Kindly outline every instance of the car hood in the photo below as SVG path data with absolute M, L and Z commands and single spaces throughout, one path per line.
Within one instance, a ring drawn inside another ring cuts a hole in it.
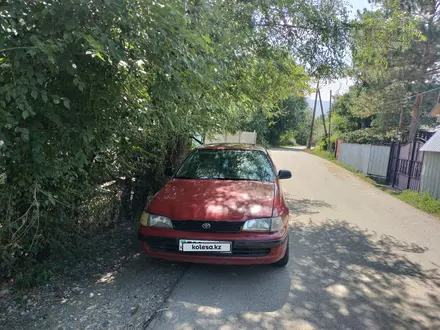
M 232 220 L 243 221 L 252 218 L 267 217 L 271 217 L 272 213 L 274 197 L 274 183 L 268 182 L 244 181 L 222 180 L 200 180 L 172 179 L 158 193 L 147 208 L 150 213 L 162 215 L 174 220 Z

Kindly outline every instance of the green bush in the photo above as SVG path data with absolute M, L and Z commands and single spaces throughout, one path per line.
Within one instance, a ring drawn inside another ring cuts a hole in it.
M 380 144 L 378 145 L 387 144 L 391 144 L 391 143 L 399 140 L 400 136 L 393 132 L 381 132 L 371 128 L 366 129 L 358 130 L 346 133 L 341 135 L 341 139 L 346 143 L 371 144 Z
M 280 146 L 296 146 L 297 144 L 295 137 L 295 133 L 291 131 L 286 131 L 288 132 L 283 133 L 280 138 Z
M 320 140 L 317 147 L 319 150 L 326 151 L 328 148 L 328 138 L 324 138 Z

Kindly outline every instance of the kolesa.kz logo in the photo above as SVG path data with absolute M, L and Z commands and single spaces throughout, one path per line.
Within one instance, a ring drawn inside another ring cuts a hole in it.
M 219 245 L 208 245 L 210 246 L 200 244 L 196 245 L 197 244 L 192 244 L 192 249 L 195 250 L 221 250 L 221 246 Z

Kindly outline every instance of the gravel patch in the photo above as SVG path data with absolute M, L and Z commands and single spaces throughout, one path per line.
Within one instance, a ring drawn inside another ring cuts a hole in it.
M 100 251 L 94 254 L 95 258 L 85 257 L 62 275 L 55 275 L 48 283 L 23 293 L 12 293 L 10 289 L 3 289 L 0 294 L 0 328 L 10 329 L 143 329 L 148 325 L 156 310 L 160 308 L 188 266 L 182 264 L 150 259 L 140 249 L 140 245 L 136 238 L 136 228 L 125 224 L 100 237 L 93 238 L 92 246 Z

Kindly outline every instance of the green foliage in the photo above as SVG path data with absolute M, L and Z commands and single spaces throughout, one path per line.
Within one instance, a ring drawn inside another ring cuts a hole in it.
M 294 132 L 295 139 L 299 145 L 305 146 L 307 143 L 309 137 L 312 114 L 312 113 L 311 109 L 306 109 L 304 113 L 304 115 L 299 122 Z
M 334 154 L 322 149 L 319 147 L 315 147 L 315 148 L 307 150 L 305 150 L 305 152 L 325 159 L 330 161 L 334 161 L 335 159 Z
M 432 1 L 418 0 L 373 0 L 385 9 L 385 13 L 389 16 L 390 12 L 389 8 L 397 8 L 404 15 L 411 19 L 415 25 L 416 31 L 419 36 L 411 40 L 411 33 L 407 36 L 403 33 L 400 34 L 405 37 L 407 42 L 410 41 L 409 46 L 387 54 L 387 60 L 391 65 L 395 74 L 401 72 L 410 86 L 423 84 L 431 82 L 438 81 L 437 75 L 440 70 L 438 63 L 440 59 L 440 45 L 439 41 L 440 33 L 440 25 L 438 19 L 440 12 L 440 7 L 437 0 Z
M 298 145 L 298 144 L 295 138 L 295 132 L 291 131 L 287 131 L 280 136 L 280 146 L 294 146 Z
M 319 143 L 317 147 L 318 149 L 323 151 L 328 150 L 328 138 L 323 138 L 323 139 L 319 141 Z
M 426 192 L 420 193 L 411 190 L 407 190 L 403 192 L 396 195 L 399 199 L 423 211 L 440 218 L 440 201 L 428 193 Z
M 298 143 L 304 143 L 306 140 L 306 131 L 310 122 L 310 111 L 304 97 L 290 97 L 280 102 L 270 109 L 266 111 L 261 110 L 254 113 L 249 121 L 245 120 L 245 124 L 243 125 L 243 129 L 257 132 L 257 137 L 260 143 L 275 146 L 284 145 L 284 143 L 293 142 L 298 137 Z
M 423 92 L 433 88 L 439 84 L 437 75 L 439 71 L 438 62 L 440 58 L 440 26 L 437 18 L 440 8 L 436 1 L 375 0 L 378 5 L 377 9 L 359 13 L 352 36 L 353 67 L 350 74 L 356 79 L 357 83 L 350 91 L 348 96 L 337 100 L 335 108 L 345 108 L 340 114 L 335 116 L 336 131 L 343 133 L 351 130 L 372 127 L 384 133 L 393 129 L 397 129 L 404 132 L 409 128 L 415 92 Z M 425 95 L 426 99 L 422 104 L 421 115 L 421 125 L 434 125 L 434 120 L 428 116 L 435 102 L 436 93 Z
M 323 0 L 319 1 L 307 0 L 277 0 L 271 1 L 257 0 L 258 6 L 258 15 L 253 16 L 253 23 L 261 33 L 274 42 L 285 46 L 292 50 L 294 58 L 305 66 L 310 75 L 321 78 L 332 77 L 341 73 L 345 66 L 345 57 L 350 42 L 349 33 L 352 27 L 349 20 L 347 8 L 343 0 Z
M 352 47 L 354 63 L 363 73 L 368 79 L 368 81 L 386 79 L 389 72 L 390 63 L 389 58 L 390 53 L 397 52 L 403 52 L 409 49 L 414 41 L 426 39 L 421 32 L 417 29 L 419 20 L 407 12 L 400 9 L 397 0 L 383 2 L 382 8 L 370 11 L 366 10 L 362 13 L 358 13 L 358 19 L 352 34 L 353 48 Z
M 340 69 L 347 39 L 346 14 L 344 8 L 332 9 L 337 0 L 325 0 L 317 8 L 314 2 L 292 1 L 168 1 L 160 3 L 148 0 L 79 0 L 75 1 L 5 0 L 0 5 L 0 45 L 0 201 L 0 271 L 7 276 L 27 276 L 25 269 L 56 254 L 69 254 L 78 243 L 77 237 L 103 228 L 122 218 L 135 218 L 137 210 L 164 182 L 163 170 L 166 164 L 177 164 L 189 147 L 189 135 L 238 129 L 246 124 L 258 126 L 268 141 L 278 141 L 282 133 L 295 128 L 301 120 L 305 102 L 299 95 L 305 94 L 310 73 L 328 74 Z M 295 28 L 279 26 L 280 18 L 286 15 L 286 20 L 299 25 Z M 113 181 L 118 183 L 109 190 L 105 184 Z
M 386 144 L 390 144 L 399 140 L 400 136 L 393 132 L 388 132 L 384 133 L 373 129 L 361 129 L 363 130 L 358 130 L 342 134 L 340 138 L 346 143 L 371 144 L 381 145 Z

